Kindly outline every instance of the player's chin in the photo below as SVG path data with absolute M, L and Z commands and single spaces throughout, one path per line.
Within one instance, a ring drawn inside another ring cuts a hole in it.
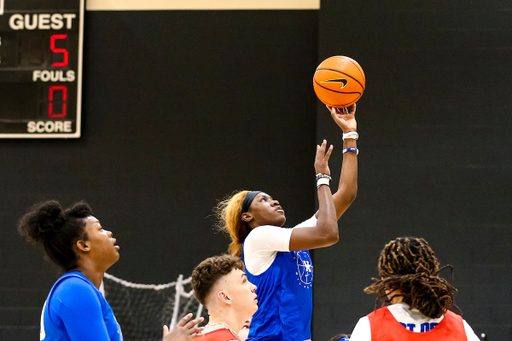
M 276 218 L 277 223 L 276 226 L 282 226 L 284 225 L 286 221 L 286 218 L 283 212 L 282 214 L 278 215 L 280 216 Z
M 257 304 L 257 300 L 255 300 L 254 308 L 252 312 L 251 316 L 255 314 L 259 308 Z
M 115 249 L 115 252 L 113 258 L 113 263 L 115 263 L 120 259 L 120 255 L 117 249 Z
M 114 245 L 112 249 L 113 249 L 113 253 L 119 257 L 119 253 L 120 247 L 118 245 Z

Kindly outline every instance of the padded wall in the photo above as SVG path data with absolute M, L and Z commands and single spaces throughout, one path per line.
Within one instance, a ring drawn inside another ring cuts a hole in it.
M 28 206 L 45 199 L 57 199 L 68 205 L 83 198 L 88 201 L 105 228 L 112 230 L 120 246 L 121 260 L 108 271 L 113 275 L 133 282 L 159 284 L 173 281 L 181 274 L 189 276 L 194 266 L 207 257 L 227 251 L 228 238 L 213 232 L 212 210 L 218 200 L 239 189 L 261 189 L 280 199 L 287 211 L 290 225 L 310 217 L 314 210 L 315 97 L 312 91 L 311 76 L 316 64 L 317 34 L 317 11 L 182 11 L 86 12 L 84 75 L 83 136 L 80 140 L 54 141 L 1 140 L 0 187 L 2 191 L 0 198 L 1 273 L 0 302 L 0 340 L 32 340 L 37 338 L 41 307 L 58 273 L 52 266 L 42 260 L 42 253 L 28 245 L 16 234 L 16 222 Z
M 454 284 L 459 290 L 456 302 L 477 334 L 486 333 L 489 340 L 512 340 L 512 235 L 510 190 L 512 186 L 511 150 L 512 106 L 512 39 L 510 33 L 512 26 L 510 7 L 506 1 L 493 0 L 481 2 L 410 1 L 322 1 L 319 19 L 319 61 L 331 55 L 342 54 L 356 59 L 366 72 L 367 88 L 357 108 L 360 153 L 359 196 L 340 222 L 341 240 L 335 247 L 316 252 L 315 321 L 314 335 L 317 340 L 325 340 L 338 332 L 350 333 L 359 318 L 374 310 L 374 297 L 363 294 L 363 288 L 371 284 L 371 277 L 378 277 L 377 262 L 380 251 L 389 240 L 406 235 L 420 236 L 429 241 L 442 265 L 451 264 L 454 269 Z M 323 108 L 319 108 L 317 136 L 337 136 L 337 131 Z M 450 270 L 441 274 L 450 279 Z

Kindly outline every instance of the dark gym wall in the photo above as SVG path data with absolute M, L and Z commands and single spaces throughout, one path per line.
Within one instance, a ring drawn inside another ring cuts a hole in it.
M 1 140 L 0 154 L 2 164 L 0 175 L 0 235 L 2 239 L 2 283 L 0 291 L 0 340 L 37 340 L 41 308 L 51 286 L 58 275 L 56 270 L 42 259 L 42 252 L 24 243 L 15 230 L 16 222 L 28 206 L 45 199 L 57 199 L 68 205 L 80 199 L 88 200 L 105 228 L 112 230 L 120 246 L 121 259 L 108 272 L 131 282 L 160 284 L 175 281 L 180 273 L 187 277 L 202 259 L 227 251 L 228 239 L 212 230 L 212 210 L 218 200 L 239 189 L 261 189 L 281 200 L 288 213 L 288 224 L 295 224 L 310 217 L 315 210 L 314 171 L 316 99 L 312 90 L 311 77 L 316 65 L 318 12 L 313 10 L 262 11 L 179 11 L 87 12 L 85 26 L 83 137 L 78 140 L 41 141 Z
M 429 241 L 442 265 L 451 264 L 454 269 L 454 284 L 459 290 L 456 302 L 477 334 L 486 333 L 489 340 L 512 340 L 512 235 L 510 190 L 512 186 L 511 148 L 512 106 L 512 14 L 509 1 L 492 0 L 483 2 L 409 1 L 322 1 L 319 17 L 319 61 L 337 53 L 357 59 L 365 71 L 367 80 L 366 92 L 358 103 L 360 163 L 358 198 L 340 221 L 340 242 L 335 246 L 315 253 L 316 278 L 314 304 L 315 317 L 314 333 L 316 340 L 326 340 L 336 333 L 350 333 L 358 319 L 373 310 L 375 297 L 364 294 L 363 288 L 371 284 L 371 277 L 378 277 L 377 262 L 380 251 L 389 240 L 406 235 L 422 236 Z M 318 138 L 339 139 L 338 132 L 324 108 L 318 108 Z M 444 270 L 442 276 L 450 279 L 450 270 Z

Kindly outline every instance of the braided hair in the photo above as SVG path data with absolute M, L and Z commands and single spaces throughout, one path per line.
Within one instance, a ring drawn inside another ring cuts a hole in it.
M 416 308 L 424 315 L 431 318 L 437 318 L 443 315 L 449 307 L 454 306 L 454 297 L 457 291 L 451 284 L 439 276 L 439 263 L 432 249 L 425 239 L 412 237 L 402 237 L 391 241 L 385 246 L 380 255 L 378 266 L 381 279 L 374 279 L 375 283 L 363 290 L 368 294 L 375 293 L 379 295 L 377 300 L 382 300 L 387 294 L 391 294 L 390 300 L 396 297 L 401 297 L 403 302 L 409 305 L 411 309 Z
M 83 201 L 76 203 L 65 211 L 59 203 L 59 202 L 51 200 L 37 204 L 30 209 L 18 222 L 18 232 L 30 242 L 34 244 L 41 244 L 49 258 L 65 272 L 69 271 L 77 267 L 77 257 L 74 246 L 78 240 L 89 240 L 85 228 L 85 223 L 84 218 L 93 215 L 92 209 Z

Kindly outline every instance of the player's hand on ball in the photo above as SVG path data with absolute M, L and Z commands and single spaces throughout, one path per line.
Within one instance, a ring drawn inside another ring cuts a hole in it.
M 169 331 L 168 327 L 164 325 L 163 328 L 163 341 L 187 341 L 196 339 L 204 335 L 200 333 L 204 330 L 204 327 L 197 327 L 198 324 L 204 321 L 203 317 L 196 319 L 190 320 L 193 314 L 189 313 L 181 319 L 178 323 L 173 329 Z
M 316 174 L 320 173 L 330 175 L 330 171 L 328 163 L 331 154 L 333 149 L 333 148 L 332 144 L 326 152 L 327 141 L 325 140 L 324 139 L 321 145 L 317 145 L 316 157 L 315 158 L 315 163 L 314 163 Z
M 357 131 L 357 122 L 355 118 L 356 104 L 354 103 L 353 105 L 346 108 L 335 108 L 330 106 L 326 106 L 329 110 L 334 120 L 337 124 L 342 129 L 345 134 L 352 131 Z

